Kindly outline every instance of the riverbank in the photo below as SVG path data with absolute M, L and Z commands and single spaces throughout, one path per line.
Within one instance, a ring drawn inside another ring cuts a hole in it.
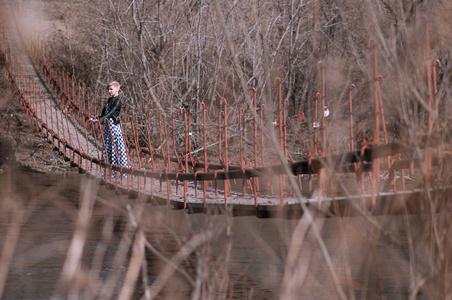
M 17 95 L 11 87 L 6 76 L 2 64 L 0 72 L 1 76 L 0 81 L 0 172 L 5 172 L 9 170 L 40 173 L 67 174 L 72 174 L 77 173 L 77 169 L 70 166 L 69 162 L 64 161 L 63 157 L 58 154 L 47 141 L 44 137 L 40 137 L 36 128 L 23 108 L 19 103 Z

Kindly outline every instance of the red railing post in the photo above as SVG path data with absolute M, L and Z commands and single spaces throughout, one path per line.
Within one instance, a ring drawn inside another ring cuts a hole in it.
M 179 173 L 179 169 L 182 165 L 182 163 L 177 151 L 175 133 L 175 117 L 177 114 L 177 112 L 175 110 L 172 114 L 172 132 L 173 146 L 174 154 L 176 158 L 177 162 L 176 173 Z M 178 195 L 179 187 L 179 182 L 177 178 L 176 179 L 176 195 Z
M 242 121 L 242 116 L 244 116 L 244 109 L 240 107 L 239 112 L 239 125 L 240 139 L 239 143 L 240 157 L 240 165 L 242 173 L 242 182 L 243 196 L 247 195 L 246 194 L 246 184 L 247 180 L 245 174 L 245 164 L 244 160 L 245 160 L 243 152 L 243 133 L 244 129 Z
M 171 159 L 169 149 L 168 134 L 167 130 L 166 119 L 164 115 L 163 116 L 163 121 L 165 138 L 166 150 L 167 156 L 166 154 L 167 160 L 167 172 L 170 173 L 171 173 Z M 168 197 L 172 194 L 171 187 L 171 180 L 169 179 L 167 179 L 167 189 Z
M 180 111 L 184 118 L 184 125 L 185 145 L 184 160 L 185 168 L 185 172 L 188 173 L 188 137 L 187 118 L 187 113 L 185 109 L 186 108 L 181 108 Z M 184 209 L 188 208 L 187 207 L 187 197 L 188 183 L 185 179 L 184 182 L 184 193 L 183 197 L 184 201 Z
M 228 151 L 228 137 L 227 132 L 228 128 L 227 117 L 227 109 L 228 107 L 227 102 L 225 98 L 221 98 L 220 101 L 220 106 L 223 105 L 224 119 L 224 136 L 225 142 L 224 146 L 225 150 L 225 158 L 224 167 L 226 176 L 224 177 L 228 177 L 229 166 Z M 227 201 L 229 190 L 229 179 L 226 179 L 224 181 L 224 192 L 225 206 L 227 206 Z
M 254 163 L 254 167 L 257 168 L 258 167 L 257 146 L 257 93 L 256 89 L 253 88 L 249 88 L 248 93 L 248 94 L 253 96 L 253 143 Z M 259 191 L 259 178 L 254 176 L 253 180 L 254 186 L 253 190 L 254 198 L 254 203 L 256 209 L 258 205 L 258 199 L 257 199 Z
M 379 145 L 380 133 L 379 135 L 380 125 L 380 102 L 379 100 L 380 84 L 378 72 L 378 63 L 377 48 L 373 40 L 369 40 L 369 48 L 373 50 L 373 71 L 375 102 L 374 100 L 375 118 L 375 128 L 373 144 L 375 146 Z M 372 206 L 375 206 L 376 202 L 376 194 L 378 189 L 378 185 L 380 174 L 380 160 L 378 157 L 373 159 L 372 163 L 373 165 L 372 188 Z
M 156 168 L 155 165 L 155 161 L 154 157 L 155 151 L 151 144 L 150 135 L 151 134 L 150 129 L 150 124 L 149 118 L 148 118 L 143 115 L 143 116 L 141 117 L 145 119 L 147 135 L 148 148 L 150 153 L 151 159 L 152 169 L 155 173 Z M 154 179 L 152 176 L 151 181 L 151 200 L 153 200 L 154 183 Z
M 208 171 L 207 147 L 206 123 L 206 112 L 205 103 L 201 102 L 199 106 L 202 112 L 203 124 L 203 129 L 202 127 L 203 133 L 203 147 L 204 167 L 204 172 L 207 173 Z M 203 209 L 206 210 L 207 187 L 207 182 L 205 179 L 203 182 Z

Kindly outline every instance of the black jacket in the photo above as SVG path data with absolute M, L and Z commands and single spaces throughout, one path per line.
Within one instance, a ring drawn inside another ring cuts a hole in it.
M 112 118 L 116 126 L 116 124 L 120 123 L 116 120 L 120 113 L 122 104 L 121 100 L 119 96 L 115 96 L 117 97 L 112 97 L 108 100 L 108 104 L 110 109 L 108 113 L 106 113 L 106 107 L 103 108 L 102 113 L 98 118 L 100 123 L 102 124 L 105 118 Z

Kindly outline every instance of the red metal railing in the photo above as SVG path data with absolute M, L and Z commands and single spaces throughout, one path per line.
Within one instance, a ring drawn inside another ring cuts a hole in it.
M 192 150 L 191 113 L 184 108 L 179 109 L 180 120 L 176 112 L 171 113 L 171 138 L 168 134 L 166 116 L 162 111 L 159 115 L 159 135 L 160 145 L 152 146 L 152 127 L 149 115 L 128 115 L 120 122 L 128 149 L 130 167 L 122 167 L 108 162 L 108 157 L 102 158 L 100 146 L 105 147 L 101 124 L 92 124 L 86 121 L 99 111 L 98 95 L 65 69 L 56 65 L 49 50 L 42 46 L 33 46 L 33 59 L 52 93 L 45 92 L 39 84 L 26 74 L 3 38 L 2 49 L 8 69 L 8 75 L 18 94 L 19 100 L 35 123 L 37 128 L 60 153 L 67 157 L 82 170 L 100 178 L 103 168 L 106 182 L 126 188 L 130 192 L 149 193 L 152 200 L 156 192 L 154 184 L 157 178 L 161 194 L 165 183 L 167 199 L 171 198 L 173 184 L 176 188 L 175 197 L 179 196 L 179 181 L 183 183 L 183 202 L 186 209 L 188 201 L 196 201 L 199 181 L 203 182 L 203 207 L 206 208 L 209 182 L 214 181 L 217 195 L 217 180 L 224 181 L 224 202 L 226 206 L 232 189 L 231 180 L 242 179 L 243 196 L 246 196 L 246 183 L 251 182 L 255 208 L 259 205 L 259 177 L 265 177 L 268 183 L 267 193 L 273 194 L 273 183 L 269 178 L 278 178 L 280 206 L 285 206 L 284 200 L 288 193 L 286 186 L 286 176 L 298 176 L 299 186 L 290 188 L 301 188 L 301 174 L 307 174 L 311 191 L 311 176 L 318 176 L 319 206 L 328 193 L 325 185 L 327 168 L 332 172 L 346 172 L 355 173 L 359 185 L 363 187 L 363 173 L 372 172 L 371 188 L 373 205 L 375 205 L 380 186 L 380 171 L 385 169 L 389 172 L 394 192 L 396 188 L 394 172 L 398 170 L 402 171 L 402 187 L 404 170 L 420 162 L 413 159 L 401 160 L 401 153 L 412 153 L 411 147 L 394 144 L 389 144 L 385 125 L 383 103 L 380 90 L 380 77 L 378 73 L 378 56 L 377 47 L 373 41 L 368 42 L 373 54 L 374 100 L 374 113 L 375 125 L 372 142 L 366 142 L 364 136 L 359 150 L 354 149 L 354 129 L 351 87 L 349 91 L 350 125 L 350 151 L 336 156 L 327 153 L 326 91 L 325 66 L 319 62 L 320 81 L 320 92 L 315 95 L 313 123 L 313 152 L 308 148 L 306 161 L 288 162 L 287 123 L 288 100 L 282 100 L 282 80 L 276 77 L 274 83 L 277 87 L 279 150 L 285 164 L 269 164 L 265 162 L 264 132 L 267 128 L 264 119 L 265 105 L 260 104 L 260 122 L 257 109 L 258 105 L 257 90 L 251 87 L 248 94 L 252 97 L 253 143 L 254 167 L 249 162 L 244 152 L 243 142 L 246 129 L 246 109 L 238 108 L 239 144 L 240 157 L 237 165 L 231 164 L 229 157 L 229 135 L 228 113 L 230 109 L 225 98 L 220 99 L 220 112 L 218 116 L 218 163 L 209 162 L 207 119 L 208 113 L 203 102 L 199 107 L 202 114 L 202 143 L 203 159 L 199 162 Z M 428 101 L 436 115 L 435 134 L 442 135 L 438 120 L 438 92 L 436 82 L 436 69 L 442 65 L 436 59 L 433 64 L 428 64 L 428 74 L 433 74 L 433 90 L 434 104 Z M 424 161 L 429 171 L 434 160 L 430 155 L 432 146 L 437 148 L 439 162 L 443 154 L 442 144 L 430 140 L 425 145 L 426 154 Z M 183 122 L 183 151 L 179 150 L 176 141 L 175 121 Z M 194 196 L 189 196 L 189 181 L 194 183 Z M 383 128 L 385 142 L 380 141 L 380 123 Z M 261 148 L 261 167 L 258 162 L 258 143 Z M 433 129 L 431 116 L 427 125 L 430 134 Z M 140 138 L 139 127 L 145 130 L 145 138 Z M 322 131 L 321 144 L 317 138 L 318 128 Z M 125 185 L 121 174 L 127 175 L 127 184 Z M 111 178 L 111 171 L 116 171 L 117 177 Z M 386 164 L 380 164 L 380 158 L 385 158 Z M 169 153 L 171 141 L 173 155 Z M 321 112 L 321 124 L 317 121 Z M 321 110 L 317 108 L 320 100 Z M 258 128 L 261 134 L 258 140 Z

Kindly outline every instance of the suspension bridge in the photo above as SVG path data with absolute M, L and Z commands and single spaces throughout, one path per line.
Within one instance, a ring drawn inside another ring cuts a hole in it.
M 320 65 L 322 87 L 315 99 L 314 133 L 314 149 L 309 149 L 305 160 L 291 161 L 287 150 L 286 102 L 282 100 L 282 82 L 277 77 L 275 84 L 278 90 L 278 118 L 276 122 L 276 133 L 280 162 L 266 163 L 264 156 L 266 147 L 264 143 L 263 107 L 257 108 L 257 90 L 250 88 L 249 93 L 253 101 L 252 119 L 247 126 L 252 125 L 252 135 L 253 159 L 246 159 L 243 149 L 244 107 L 238 112 L 239 144 L 239 157 L 231 157 L 229 151 L 229 134 L 228 104 L 226 99 L 219 100 L 221 110 L 218 116 L 217 137 L 207 136 L 206 109 L 203 102 L 199 107 L 202 124 L 198 139 L 202 141 L 202 148 L 192 150 L 192 115 L 184 109 L 171 113 L 159 113 L 158 133 L 152 133 L 153 126 L 148 115 L 130 114 L 127 109 L 120 120 L 127 146 L 130 167 L 122 167 L 109 163 L 107 158 L 103 158 L 103 124 L 86 122 L 88 119 L 99 114 L 101 97 L 55 62 L 50 51 L 38 42 L 27 49 L 18 34 L 11 30 L 4 32 L 1 41 L 1 48 L 8 77 L 17 94 L 18 99 L 41 135 L 62 155 L 79 170 L 120 193 L 127 193 L 130 197 L 191 212 L 206 212 L 230 210 L 235 214 L 254 214 L 258 216 L 281 215 L 298 215 L 309 205 L 322 209 L 332 203 L 340 205 L 354 203 L 361 207 L 372 209 L 402 198 L 446 188 L 441 174 L 435 174 L 434 168 L 450 158 L 450 151 L 447 147 L 450 141 L 450 132 L 433 125 L 429 116 L 427 131 L 409 144 L 388 143 L 386 133 L 378 70 L 377 47 L 371 45 L 374 52 L 374 89 L 375 98 L 373 112 L 375 123 L 372 142 L 364 140 L 360 145 L 354 145 L 353 126 L 352 87 L 349 94 L 350 124 L 350 150 L 336 155 L 326 155 L 327 140 L 325 135 L 326 119 L 324 66 Z M 440 67 L 440 62 L 436 60 L 428 67 L 433 77 L 428 79 L 432 92 L 428 102 L 434 112 L 437 108 L 436 70 Z M 436 186 L 426 184 L 420 188 L 406 187 L 405 176 L 417 172 L 424 174 L 425 182 L 437 182 Z M 175 137 L 175 119 L 183 123 L 183 142 L 178 144 Z M 215 159 L 208 151 L 207 140 L 216 140 L 217 152 Z M 422 149 L 422 157 L 415 152 L 415 148 Z M 387 178 L 381 181 L 382 173 L 388 174 Z M 195 152 L 202 153 L 202 157 L 195 157 Z M 116 171 L 116 178 L 111 176 L 112 171 Z M 171 117 L 172 127 L 167 126 Z

